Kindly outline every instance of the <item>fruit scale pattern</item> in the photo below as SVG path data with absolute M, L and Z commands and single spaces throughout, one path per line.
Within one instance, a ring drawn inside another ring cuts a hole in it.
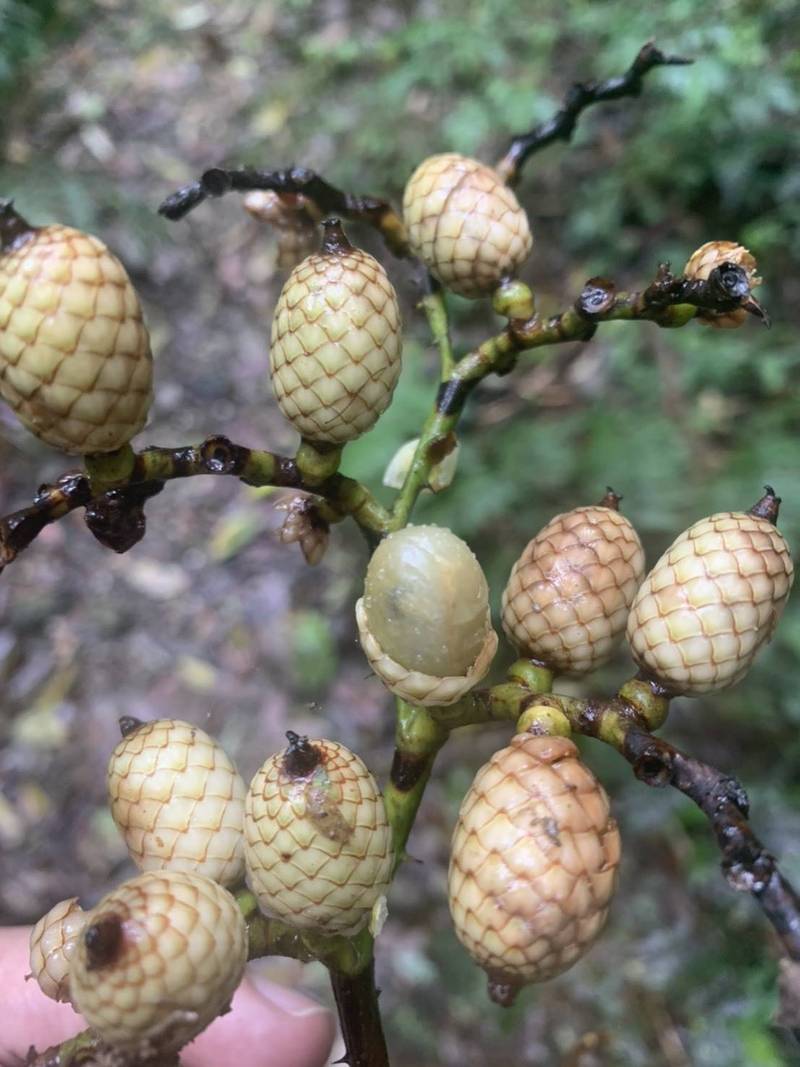
M 311 741 L 289 732 L 290 748 L 266 761 L 253 779 L 246 800 L 244 829 L 247 880 L 265 914 L 284 920 L 301 929 L 315 929 L 331 934 L 355 934 L 368 923 L 373 906 L 388 886 L 392 864 L 391 833 L 382 797 L 373 777 L 359 757 L 339 743 L 323 739 Z
M 337 224 L 329 220 L 321 252 L 307 257 L 295 268 L 281 291 L 272 322 L 270 365 L 275 396 L 283 414 L 306 439 L 327 444 L 342 444 L 369 430 L 389 404 L 401 370 L 400 312 L 395 291 L 382 265 L 370 255 L 350 246 Z
M 152 357 L 139 299 L 122 264 L 99 239 L 61 224 L 34 229 L 0 257 L 0 393 L 28 429 L 49 444 L 68 453 L 107 453 L 121 447 L 144 426 L 152 397 Z
M 491 983 L 513 986 L 550 979 L 572 965 L 594 941 L 606 919 L 620 856 L 620 836 L 603 789 L 580 759 L 574 742 L 562 737 L 538 737 L 520 733 L 479 771 L 463 802 L 453 836 L 449 875 L 449 900 L 456 933 L 471 955 L 486 970 Z
M 699 694 L 735 685 L 748 672 L 760 648 L 770 639 L 779 620 L 793 581 L 793 563 L 784 537 L 769 519 L 751 512 L 722 512 L 700 520 L 679 536 L 654 566 L 637 594 L 628 619 L 628 639 L 636 663 L 674 694 Z M 765 499 L 775 499 L 770 490 Z

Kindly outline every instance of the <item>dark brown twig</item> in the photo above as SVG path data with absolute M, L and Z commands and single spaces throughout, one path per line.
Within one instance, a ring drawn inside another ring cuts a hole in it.
M 722 869 L 729 884 L 734 890 L 751 892 L 778 935 L 788 956 L 793 960 L 800 961 L 800 897 L 781 872 L 775 859 L 753 832 L 748 822 L 749 804 L 745 791 L 735 777 L 724 774 L 712 766 L 688 756 L 665 741 L 632 726 L 626 731 L 624 743 L 619 750 L 632 766 L 636 776 L 650 786 L 659 787 L 670 785 L 682 792 L 697 805 L 708 819 L 722 854 Z
M 304 489 L 320 498 L 316 506 L 320 520 L 331 524 L 351 514 L 366 532 L 381 533 L 389 518 L 363 485 L 338 473 L 319 480 L 312 477 L 299 460 L 239 445 L 220 435 L 215 435 L 195 446 L 173 448 L 146 448 L 133 456 L 130 474 L 114 487 L 95 492 L 88 474 L 81 472 L 71 472 L 61 477 L 57 483 L 41 487 L 32 505 L 0 519 L 0 571 L 30 545 L 46 526 L 81 507 L 86 508 L 86 525 L 101 543 L 119 552 L 127 551 L 145 534 L 143 503 L 161 490 L 166 481 L 199 475 L 232 476 L 249 485 Z
M 590 106 L 597 103 L 640 94 L 644 78 L 649 71 L 659 66 L 691 64 L 694 60 L 663 54 L 651 40 L 642 47 L 630 67 L 623 75 L 602 80 L 574 84 L 567 94 L 562 106 L 556 114 L 527 133 L 515 136 L 496 169 L 508 184 L 515 184 L 526 161 L 535 152 L 557 140 L 570 141 L 581 113 Z
M 369 965 L 356 975 L 345 974 L 330 967 L 330 979 L 338 1011 L 346 1052 L 342 1060 L 338 1061 L 352 1067 L 389 1067 L 389 1061 L 378 1002 L 379 992 L 375 985 L 374 962 L 370 961 Z
M 247 192 L 255 190 L 268 190 L 280 193 L 301 194 L 314 204 L 323 215 L 334 214 L 364 222 L 379 230 L 391 251 L 400 257 L 409 254 L 405 230 L 402 220 L 388 201 L 370 196 L 357 196 L 343 192 L 310 169 L 299 167 L 275 171 L 266 171 L 246 167 L 237 169 L 214 168 L 205 171 L 198 180 L 180 189 L 165 199 L 159 207 L 159 213 L 170 220 L 179 220 L 207 199 L 220 197 L 230 192 Z

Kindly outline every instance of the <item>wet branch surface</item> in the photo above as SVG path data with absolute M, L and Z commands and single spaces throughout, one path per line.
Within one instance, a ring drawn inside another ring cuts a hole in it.
M 409 254 L 404 224 L 395 210 L 387 200 L 369 196 L 358 196 L 344 192 L 332 185 L 314 171 L 300 167 L 283 170 L 267 171 L 245 167 L 233 169 L 212 168 L 204 172 L 199 179 L 175 192 L 164 200 L 158 210 L 161 215 L 172 221 L 180 220 L 206 200 L 220 197 L 230 192 L 272 191 L 281 194 L 300 194 L 313 203 L 321 215 L 337 215 L 364 222 L 378 230 L 393 253 L 401 257 Z
M 374 964 L 372 959 L 368 966 L 357 975 L 348 975 L 331 968 L 329 973 L 346 1049 L 345 1057 L 338 1062 L 345 1063 L 350 1067 L 389 1067 L 389 1057 L 382 1026 L 379 1004 L 379 991 L 375 985 Z
M 687 324 L 698 309 L 721 312 L 742 308 L 766 322 L 768 316 L 752 296 L 746 270 L 728 262 L 713 270 L 706 282 L 676 277 L 662 264 L 654 281 L 642 291 L 618 292 L 612 282 L 597 277 L 587 282 L 571 308 L 556 316 L 511 321 L 504 331 L 453 364 L 444 305 L 434 294 L 434 321 L 447 375 L 440 386 L 434 408 L 425 425 L 410 469 L 390 515 L 364 485 L 338 472 L 338 461 L 322 473 L 302 463 L 302 451 L 292 458 L 236 444 L 223 435 L 215 435 L 194 446 L 172 448 L 150 447 L 133 454 L 127 473 L 99 491 L 86 472 L 68 472 L 54 484 L 41 487 L 31 505 L 0 519 L 0 572 L 49 525 L 77 508 L 85 507 L 87 526 L 102 545 L 125 553 L 145 535 L 144 503 L 162 490 L 167 481 L 199 475 L 232 476 L 249 485 L 294 488 L 314 494 L 322 500 L 321 517 L 330 524 L 351 515 L 371 540 L 404 525 L 434 466 L 454 443 L 453 431 L 474 388 L 491 373 L 504 374 L 512 370 L 520 353 L 566 342 L 590 340 L 600 322 L 646 320 L 668 328 Z
M 521 170 L 528 158 L 537 151 L 558 140 L 569 141 L 572 135 L 582 112 L 593 104 L 640 95 L 646 74 L 656 67 L 691 64 L 693 60 L 664 54 L 650 41 L 642 47 L 631 65 L 624 74 L 603 80 L 574 84 L 566 95 L 563 105 L 556 114 L 527 133 L 514 137 L 506 153 L 495 168 L 510 185 L 518 180 Z
M 735 890 L 750 892 L 775 930 L 788 956 L 795 961 L 800 961 L 800 896 L 781 872 L 775 859 L 753 832 L 748 822 L 749 803 L 745 790 L 734 776 L 727 775 L 708 764 L 688 756 L 664 740 L 632 727 L 626 733 L 621 753 L 631 765 L 637 777 L 650 786 L 659 787 L 671 785 L 692 800 L 709 820 L 722 856 L 722 870 L 730 886 Z M 800 1012 L 792 1025 L 800 1026 Z

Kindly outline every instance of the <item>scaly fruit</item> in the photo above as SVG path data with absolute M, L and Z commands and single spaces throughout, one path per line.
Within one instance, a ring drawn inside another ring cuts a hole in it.
M 27 428 L 45 442 L 68 453 L 87 454 L 111 452 L 123 446 L 144 427 L 152 397 L 152 354 L 138 296 L 122 264 L 99 239 L 66 226 L 30 227 L 7 202 L 0 202 L 0 394 Z
M 714 269 L 727 262 L 740 267 L 746 271 L 751 288 L 757 287 L 763 280 L 756 275 L 757 267 L 756 260 L 746 248 L 733 241 L 711 241 L 704 244 L 693 253 L 684 267 L 684 276 L 690 279 L 706 281 Z M 717 312 L 707 309 L 699 309 L 695 318 L 704 325 L 710 325 L 717 328 L 739 328 L 746 320 L 749 314 L 742 307 L 728 312 Z
M 619 497 L 611 489 L 598 506 L 580 507 L 555 517 L 531 540 L 513 567 L 502 600 L 503 629 L 520 656 L 537 660 L 556 672 L 574 675 L 586 674 L 609 660 L 624 631 L 630 607 L 644 573 L 644 551 L 634 527 L 618 510 Z
M 502 280 L 516 272 L 531 252 L 532 240 L 527 218 L 515 195 L 492 168 L 473 159 L 454 153 L 433 155 L 421 163 L 407 183 L 404 194 L 403 215 L 411 249 L 445 287 L 463 296 L 473 298 L 490 294 Z
M 242 828 L 246 787 L 235 766 L 217 741 L 196 726 L 180 720 L 164 719 L 145 722 L 127 717 L 120 721 L 123 737 L 112 754 L 108 764 L 107 785 L 111 813 L 124 838 L 131 857 L 141 870 L 178 870 L 198 873 L 225 885 L 235 885 L 244 876 L 244 844 Z
M 775 526 L 780 500 L 768 486 L 765 495 L 749 512 L 721 512 L 696 522 L 672 543 L 645 579 L 632 606 L 628 622 L 627 636 L 635 661 L 643 671 L 673 694 L 696 695 L 733 686 L 745 676 L 761 647 L 770 640 L 780 618 L 793 581 L 793 565 L 787 543 Z
M 520 733 L 479 770 L 461 806 L 453 837 L 449 873 L 449 901 L 456 934 L 474 960 L 488 973 L 490 995 L 499 1003 L 509 1005 L 522 985 L 549 980 L 575 963 L 591 946 L 605 923 L 620 856 L 620 837 L 604 789 L 581 761 L 576 746 L 565 737 L 538 737 Z
M 270 362 L 274 391 L 281 411 L 305 439 L 339 446 L 369 430 L 389 404 L 401 370 L 401 320 L 396 294 L 381 264 L 370 255 L 351 246 L 336 219 L 324 222 L 325 234 L 320 252 L 303 260 L 290 275 L 279 297 L 272 324 Z
M 30 966 L 32 975 L 45 995 L 57 1001 L 66 1001 L 70 1000 L 69 985 L 70 962 L 76 949 L 78 937 L 87 920 L 87 914 L 78 903 L 78 897 L 60 901 L 33 926 L 30 938 Z
M 336 741 L 309 739 L 288 731 L 289 748 L 267 760 L 254 777 L 246 799 L 245 822 L 247 880 L 264 913 L 300 928 L 331 934 L 353 935 L 367 924 L 373 907 L 388 887 L 392 863 L 391 834 L 382 796 L 373 777 L 359 757 Z
M 468 545 L 447 528 L 430 525 L 410 526 L 386 536 L 375 551 L 367 568 L 363 596 L 355 606 L 361 644 L 372 668 L 392 692 L 416 704 L 445 706 L 456 701 L 483 678 L 488 670 L 497 647 L 497 636 L 492 628 L 487 585 L 483 570 Z
M 245 921 L 234 897 L 217 883 L 200 875 L 174 871 L 147 872 L 126 882 L 107 894 L 89 914 L 71 962 L 70 993 L 75 1007 L 106 1044 L 143 1056 L 177 1051 L 226 1010 L 243 974 L 249 948 Z

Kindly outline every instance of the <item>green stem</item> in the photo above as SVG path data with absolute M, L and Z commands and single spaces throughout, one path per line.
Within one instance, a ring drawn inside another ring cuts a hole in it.
M 433 278 L 429 276 L 430 290 L 422 299 L 420 304 L 426 315 L 431 334 L 439 352 L 441 364 L 441 381 L 445 382 L 449 379 L 455 367 L 455 361 L 449 329 L 449 320 L 444 291 L 441 287 Z
M 384 794 L 384 800 L 393 835 L 394 862 L 393 874 L 405 857 L 405 849 L 423 794 L 437 755 L 449 734 L 448 727 L 437 722 L 431 709 L 414 706 L 398 698 L 395 750 L 390 779 Z
M 135 454 L 130 445 L 127 444 L 115 452 L 84 456 L 84 465 L 90 480 L 93 495 L 98 495 L 110 489 L 128 484 L 132 474 L 135 462 Z

